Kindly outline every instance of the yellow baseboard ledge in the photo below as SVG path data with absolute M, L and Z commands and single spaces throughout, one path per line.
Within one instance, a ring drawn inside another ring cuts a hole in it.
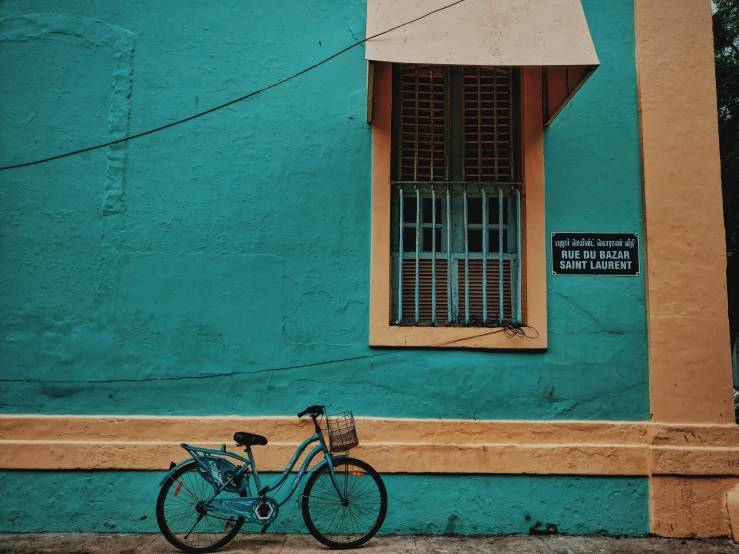
M 352 450 L 351 455 L 365 460 L 382 473 L 503 474 L 614 475 L 647 475 L 648 453 L 645 447 L 625 445 L 527 445 L 505 444 L 435 444 L 369 443 Z M 177 443 L 145 442 L 121 442 L 101 443 L 81 441 L 0 441 L 0 466 L 4 469 L 61 470 L 162 470 L 167 468 L 171 461 L 180 461 L 187 455 Z M 253 447 L 259 471 L 282 471 L 297 445 L 293 443 L 271 443 L 265 447 Z M 218 449 L 222 443 L 198 443 L 202 446 Z
M 361 445 L 351 452 L 385 473 L 517 474 L 644 476 L 657 475 L 739 476 L 739 425 L 694 425 L 641 422 L 593 421 L 509 421 L 445 420 L 359 417 L 356 422 Z M 266 435 L 270 442 L 266 447 L 254 447 L 259 471 L 277 471 L 283 469 L 298 443 L 311 433 L 311 422 L 289 417 L 220 417 L 1 415 L 0 420 L 0 469 L 55 470 L 162 470 L 187 455 L 178 445 L 183 442 L 216 448 L 224 443 L 231 447 L 233 431 L 244 430 Z

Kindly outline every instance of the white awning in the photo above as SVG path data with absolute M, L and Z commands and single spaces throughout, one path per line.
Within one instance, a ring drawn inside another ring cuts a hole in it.
M 599 64 L 598 59 L 580 0 L 467 0 L 368 41 L 366 48 L 366 59 L 372 61 L 449 65 L 515 66 L 539 66 L 566 73 L 566 94 L 561 98 L 561 91 L 550 94 L 558 105 L 550 106 L 548 117 L 553 118 Z M 450 0 L 368 0 L 366 37 L 372 36 L 450 4 Z

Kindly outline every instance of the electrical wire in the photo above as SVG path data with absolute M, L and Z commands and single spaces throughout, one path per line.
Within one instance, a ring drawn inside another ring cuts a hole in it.
M 198 380 L 258 374 L 315 367 L 395 355 L 410 351 L 406 349 L 401 349 L 347 358 L 327 360 L 297 365 L 251 370 L 242 370 L 227 372 L 192 375 L 111 379 L 75 380 L 55 380 L 15 379 L 0 379 L 0 383 L 28 383 L 51 384 L 91 384 L 114 383 L 128 383 L 164 381 Z M 535 339 L 539 337 L 538 331 L 532 327 L 508 321 L 498 322 L 498 327 L 490 331 L 449 341 L 429 345 L 423 348 L 443 347 L 473 339 L 503 333 L 509 338 L 520 338 Z M 532 329 L 536 335 L 529 335 L 524 329 Z
M 139 138 L 194 120 L 252 97 L 288 82 L 322 65 L 356 47 L 368 41 L 413 23 L 461 3 L 466 0 L 457 1 L 389 29 L 366 38 L 343 49 L 315 64 L 272 84 L 222 104 L 180 120 L 136 134 L 112 141 L 30 162 L 0 167 L 0 171 L 8 170 L 40 164 L 67 157 L 111 146 Z M 394 355 L 405 352 L 407 350 L 394 350 L 375 354 L 296 365 L 247 371 L 237 371 L 189 376 L 170 376 L 130 379 L 88 380 L 52 380 L 0 379 L 4 383 L 80 384 L 95 383 L 114 383 L 160 381 L 193 380 L 208 379 L 300 369 Z M 507 321 L 495 322 L 496 329 L 488 332 L 431 345 L 429 347 L 447 346 L 469 340 L 503 332 L 507 338 L 538 338 L 539 334 L 534 328 Z M 532 336 L 525 333 L 527 328 L 532 329 L 536 334 Z
M 0 167 L 0 171 L 4 171 L 14 169 L 36 165 L 108 147 L 139 138 L 191 121 L 250 98 L 297 78 L 366 42 L 423 19 L 431 15 L 442 11 L 461 3 L 466 0 L 458 0 L 449 4 L 387 30 L 368 37 L 349 46 L 320 61 L 281 80 L 237 98 L 222 104 L 182 119 L 139 133 L 97 145 L 45 158 L 33 161 Z

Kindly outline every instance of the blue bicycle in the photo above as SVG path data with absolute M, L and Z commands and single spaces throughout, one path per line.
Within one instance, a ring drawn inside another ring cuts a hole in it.
M 233 436 L 237 446 L 245 447 L 246 457 L 227 451 L 225 444 L 218 450 L 181 444 L 191 457 L 177 465 L 173 464 L 162 481 L 156 507 L 157 522 L 162 533 L 169 542 L 180 550 L 190 553 L 212 552 L 224 546 L 236 536 L 245 522 L 261 525 L 263 533 L 278 516 L 280 507 L 299 489 L 298 504 L 309 532 L 321 543 L 331 548 L 344 549 L 359 547 L 373 537 L 383 524 L 387 509 L 387 493 L 380 475 L 367 463 L 335 452 L 346 452 L 359 444 L 352 412 L 326 417 L 324 406 L 311 406 L 297 416 L 311 415 L 316 432 L 299 446 L 284 471 L 274 483 L 262 487 L 252 453 L 251 446 L 268 444 L 266 437 L 248 432 L 238 432 Z M 269 495 L 282 487 L 308 445 L 319 442 L 308 454 L 287 491 L 278 499 Z M 308 467 L 316 456 L 322 453 L 325 458 L 308 472 Z M 321 426 L 324 416 L 329 439 L 328 447 Z M 226 458 L 234 459 L 243 464 L 237 465 Z M 256 494 L 252 494 L 251 478 Z

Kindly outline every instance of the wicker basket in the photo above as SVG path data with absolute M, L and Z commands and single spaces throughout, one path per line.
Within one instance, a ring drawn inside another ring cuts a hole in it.
M 329 416 L 326 418 L 329 437 L 330 449 L 333 452 L 343 452 L 355 447 L 359 444 L 352 412 L 343 412 L 345 413 Z

